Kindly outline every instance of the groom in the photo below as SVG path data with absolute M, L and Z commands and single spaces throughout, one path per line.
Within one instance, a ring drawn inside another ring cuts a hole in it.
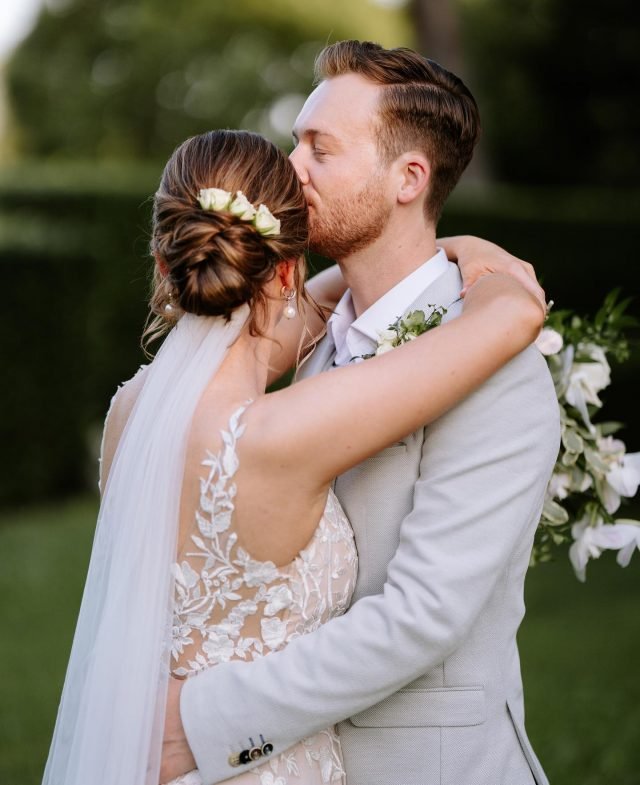
M 180 714 L 193 759 L 182 739 L 179 713 L 169 705 L 168 761 L 178 762 L 183 749 L 184 771 L 196 764 L 206 785 L 243 773 L 309 735 L 338 722 L 349 785 L 546 785 L 547 780 L 526 736 L 516 633 L 524 613 L 523 586 L 535 529 L 558 448 L 559 429 L 556 397 L 542 357 L 531 346 L 449 413 L 338 478 L 335 487 L 356 534 L 360 570 L 353 604 L 347 614 L 290 643 L 284 650 L 255 661 L 223 663 L 183 683 Z M 407 310 L 447 307 L 446 320 L 459 314 L 460 275 L 435 244 L 436 225 L 442 206 L 470 159 L 480 129 L 476 103 L 460 79 L 408 49 L 386 50 L 373 44 L 345 40 L 323 50 L 317 63 L 318 86 L 304 105 L 293 130 L 297 145 L 291 157 L 309 201 L 313 249 L 339 262 L 349 289 L 330 320 L 328 334 L 303 368 L 303 376 L 324 371 L 374 350 L 378 333 Z M 397 177 L 396 203 L 383 202 L 377 184 L 392 164 Z M 259 743 L 267 745 L 264 756 L 252 760 L 248 753 Z

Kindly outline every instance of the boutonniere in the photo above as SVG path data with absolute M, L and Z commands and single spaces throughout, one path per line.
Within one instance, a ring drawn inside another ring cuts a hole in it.
M 427 307 L 431 309 L 428 317 L 423 310 L 415 310 L 399 317 L 384 330 L 380 331 L 378 341 L 375 352 L 358 356 L 352 359 L 367 359 L 387 352 L 418 337 L 424 333 L 440 325 L 444 316 L 447 312 L 446 307 L 429 304 Z

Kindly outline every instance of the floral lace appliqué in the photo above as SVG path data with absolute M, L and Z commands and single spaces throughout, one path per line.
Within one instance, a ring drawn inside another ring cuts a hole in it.
M 316 629 L 331 618 L 345 612 L 351 600 L 357 571 L 357 557 L 351 528 L 333 492 L 329 493 L 324 513 L 309 543 L 290 564 L 279 568 L 273 562 L 256 560 L 237 544 L 238 537 L 233 528 L 234 501 L 237 491 L 234 478 L 238 469 L 237 444 L 245 429 L 240 419 L 250 402 L 233 412 L 226 431 L 221 431 L 222 447 L 218 454 L 207 452 L 202 464 L 205 471 L 201 477 L 199 505 L 194 514 L 193 529 L 173 568 L 175 580 L 172 652 L 173 672 L 176 676 L 189 676 L 204 668 L 234 659 L 249 660 L 282 648 L 291 640 Z M 307 739 L 237 778 L 242 785 L 321 785 L 345 782 L 338 737 L 334 729 L 330 728 Z

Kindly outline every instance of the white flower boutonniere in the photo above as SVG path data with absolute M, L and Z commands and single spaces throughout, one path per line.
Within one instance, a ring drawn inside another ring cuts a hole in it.
M 446 307 L 429 304 L 428 308 L 432 309 L 428 317 L 422 309 L 409 312 L 404 316 L 399 317 L 386 329 L 379 332 L 379 337 L 375 352 L 360 356 L 352 359 L 367 359 L 387 352 L 418 337 L 424 333 L 440 325 L 443 317 L 447 312 Z

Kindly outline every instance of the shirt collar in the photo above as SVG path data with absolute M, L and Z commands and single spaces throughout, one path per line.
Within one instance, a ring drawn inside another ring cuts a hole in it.
M 353 356 L 367 353 L 377 344 L 379 333 L 401 316 L 415 299 L 418 293 L 423 291 L 448 269 L 448 262 L 444 249 L 438 249 L 437 253 L 384 294 L 356 319 L 350 290 L 346 291 L 328 322 L 328 328 L 337 350 L 336 364 L 347 364 Z

